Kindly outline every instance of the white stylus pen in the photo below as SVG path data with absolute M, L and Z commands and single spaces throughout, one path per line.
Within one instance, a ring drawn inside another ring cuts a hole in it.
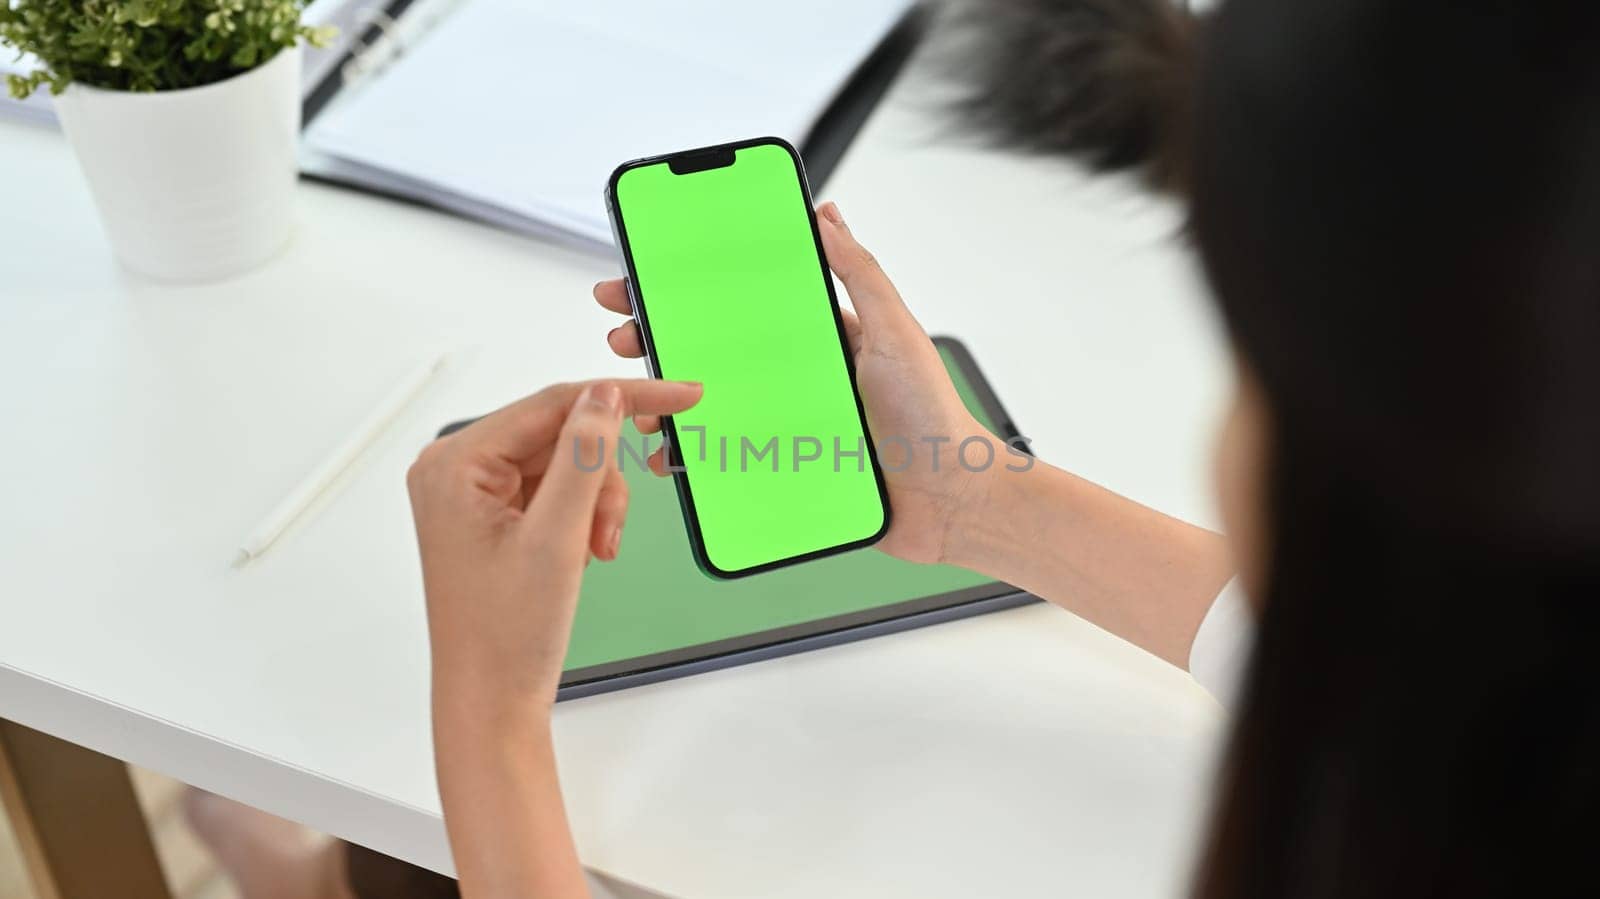
M 259 556 L 331 485 L 416 397 L 443 366 L 448 354 L 440 354 L 407 374 L 369 414 L 352 433 L 278 504 L 264 518 L 241 543 L 233 564 L 242 565 Z

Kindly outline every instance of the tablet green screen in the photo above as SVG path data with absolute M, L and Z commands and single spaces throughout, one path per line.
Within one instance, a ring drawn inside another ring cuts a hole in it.
M 785 145 L 764 143 L 735 149 L 728 164 L 696 171 L 676 171 L 667 160 L 625 169 L 614 184 L 616 211 L 624 229 L 642 319 L 662 378 L 704 382 L 704 399 L 674 420 L 693 511 L 709 571 L 726 576 L 873 539 L 885 525 L 885 510 L 849 372 L 797 162 Z
M 656 654 L 986 584 L 988 578 L 958 568 L 902 562 L 873 549 L 858 550 L 738 580 L 712 580 L 703 575 L 692 560 L 672 483 L 631 464 L 624 466 L 632 497 L 619 556 L 614 562 L 592 562 L 586 573 L 565 667 L 570 670 Z M 998 426 L 978 401 L 974 389 L 941 346 L 959 394 L 980 421 L 994 431 Z

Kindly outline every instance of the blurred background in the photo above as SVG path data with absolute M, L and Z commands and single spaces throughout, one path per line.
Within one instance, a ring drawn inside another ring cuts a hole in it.
M 129 770 L 150 828 L 162 866 L 176 899 L 238 899 L 239 893 L 188 828 L 183 815 L 182 797 L 185 786 L 174 780 L 131 765 Z M 48 899 L 38 895 L 30 884 L 21 856 L 21 849 L 8 817 L 0 813 L 0 899 Z

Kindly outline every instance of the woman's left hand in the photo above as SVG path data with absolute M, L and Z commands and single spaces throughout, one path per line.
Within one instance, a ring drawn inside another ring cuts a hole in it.
M 695 405 L 703 392 L 698 384 L 648 380 L 613 380 L 553 386 L 490 415 L 426 448 L 410 469 L 407 479 L 421 554 L 436 687 L 457 682 L 477 698 L 520 703 L 532 698 L 547 704 L 554 700 L 583 572 L 591 556 L 610 561 L 617 553 L 629 498 L 615 459 L 623 416 L 673 414 Z

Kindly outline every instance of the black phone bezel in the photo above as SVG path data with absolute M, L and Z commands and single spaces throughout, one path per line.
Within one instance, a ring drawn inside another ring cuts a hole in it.
M 865 414 L 841 309 L 822 245 L 811 192 L 800 153 L 787 141 L 776 136 L 764 136 L 631 160 L 618 165 L 608 179 L 605 191 L 606 207 L 625 270 L 630 302 L 640 333 L 651 376 L 660 379 L 662 375 L 624 221 L 616 199 L 618 181 L 628 170 L 666 164 L 678 175 L 678 166 L 688 165 L 689 171 L 681 175 L 691 177 L 695 172 L 723 166 L 698 166 L 700 160 L 729 157 L 729 164 L 736 164 L 738 150 L 762 146 L 782 147 L 793 163 L 812 236 L 819 268 L 833 314 L 841 356 L 845 364 L 883 512 L 882 526 L 869 537 L 736 570 L 722 569 L 709 559 L 691 488 L 679 451 L 680 444 L 671 416 L 661 419 L 670 461 L 674 465 L 673 478 L 697 566 L 709 576 L 722 580 L 733 580 L 870 546 L 881 540 L 891 526 L 893 513 L 883 472 Z

